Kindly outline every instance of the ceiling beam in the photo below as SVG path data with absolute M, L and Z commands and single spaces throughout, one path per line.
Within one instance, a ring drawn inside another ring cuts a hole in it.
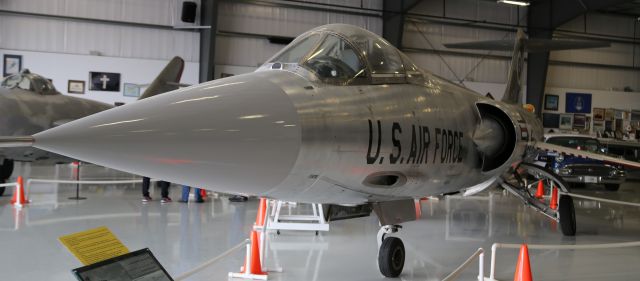
M 404 25 L 406 14 L 407 12 L 420 2 L 420 0 L 383 0 L 383 13 L 382 17 L 383 21 L 383 37 L 393 45 L 400 49 L 402 45 L 402 38 L 404 31 Z

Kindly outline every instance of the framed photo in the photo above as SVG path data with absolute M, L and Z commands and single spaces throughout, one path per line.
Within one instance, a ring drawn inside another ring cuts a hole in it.
M 586 120 L 586 116 L 583 114 L 574 114 L 573 121 L 573 128 L 578 129 L 583 129 L 585 128 Z
M 544 109 L 547 110 L 551 110 L 556 111 L 558 110 L 559 96 L 557 95 L 546 94 L 545 97 L 545 102 Z
M 120 73 L 96 72 L 90 72 L 90 83 L 89 83 L 91 91 L 101 91 L 120 92 Z
M 580 113 L 587 114 L 591 113 L 591 109 L 592 95 L 584 93 L 566 93 L 565 110 L 566 113 Z
M 620 110 L 615 110 L 615 119 L 624 119 L 624 112 Z
M 85 92 L 85 81 L 77 80 L 68 80 L 68 93 L 79 94 L 84 94 Z
M 593 124 L 593 128 L 594 132 L 600 132 L 600 133 L 604 132 L 605 128 L 604 122 L 602 121 L 594 121 Z
M 560 117 L 560 122 L 559 127 L 560 129 L 564 129 L 571 130 L 573 127 L 573 114 L 561 114 Z
M 546 128 L 559 128 L 560 122 L 560 115 L 555 113 L 543 113 L 543 127 Z
M 129 97 L 140 97 L 140 88 L 138 85 L 130 83 L 124 83 L 123 89 L 123 95 Z
M 5 54 L 3 58 L 3 77 L 20 73 L 22 69 L 22 56 L 18 55 Z
M 596 121 L 604 121 L 605 117 L 605 109 L 603 108 L 593 108 L 593 120 Z
M 613 121 L 615 113 L 615 110 L 611 109 L 606 109 L 605 112 L 605 121 Z

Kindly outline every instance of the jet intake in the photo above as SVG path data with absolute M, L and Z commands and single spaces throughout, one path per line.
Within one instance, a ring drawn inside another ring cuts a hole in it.
M 479 103 L 477 107 L 481 116 L 481 123 L 477 128 L 473 136 L 473 140 L 482 155 L 483 162 L 482 171 L 485 172 L 493 170 L 501 166 L 510 159 L 516 147 L 516 132 L 512 121 L 508 114 L 499 108 L 493 105 Z

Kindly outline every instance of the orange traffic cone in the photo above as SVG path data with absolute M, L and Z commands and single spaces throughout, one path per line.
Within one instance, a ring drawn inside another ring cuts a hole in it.
M 262 271 L 262 266 L 260 262 L 260 250 L 258 246 L 258 232 L 252 229 L 251 234 L 251 251 L 249 257 L 246 258 L 249 263 L 249 266 L 247 266 L 246 261 L 244 265 L 241 269 L 240 273 L 254 275 L 267 275 L 267 273 Z M 250 270 L 247 273 L 247 267 Z
M 420 219 L 421 217 L 422 212 L 421 209 L 421 201 L 420 199 L 416 199 L 415 201 L 414 199 L 415 207 L 415 211 L 416 219 Z
M 259 227 L 263 227 L 265 222 L 266 215 L 267 199 L 265 198 L 260 198 L 258 212 L 256 218 L 256 220 L 255 225 Z
M 554 210 L 556 210 L 558 206 L 558 191 L 556 187 L 554 186 L 552 186 L 552 193 L 550 203 L 550 208 Z
M 517 263 L 514 277 L 514 281 L 532 281 L 532 276 L 530 266 L 529 256 L 528 252 L 528 248 L 526 244 L 522 244 L 520 251 L 519 256 Z
M 538 199 L 542 199 L 544 195 L 544 185 L 542 180 L 541 180 L 538 182 L 537 189 L 535 196 Z
M 10 203 L 16 206 L 21 206 L 24 204 L 29 203 L 27 202 L 23 186 L 23 179 L 20 175 L 17 179 L 17 184 L 15 190 L 13 194 L 13 197 Z

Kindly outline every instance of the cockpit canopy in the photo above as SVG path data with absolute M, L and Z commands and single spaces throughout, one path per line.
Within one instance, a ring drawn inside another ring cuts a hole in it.
M 306 70 L 312 73 L 319 79 L 327 83 L 343 85 L 356 84 L 408 83 L 411 79 L 422 78 L 422 73 L 407 57 L 386 41 L 377 35 L 359 27 L 343 24 L 330 24 L 313 29 L 301 35 L 266 63 L 258 70 L 271 69 L 284 69 L 296 71 L 297 66 L 301 66 Z
M 0 83 L 0 87 L 4 88 L 15 89 L 20 89 L 34 92 L 40 94 L 45 95 L 49 95 L 58 94 L 54 86 L 51 81 L 39 75 L 32 73 L 27 69 L 24 69 L 21 73 L 9 76 L 4 78 Z

